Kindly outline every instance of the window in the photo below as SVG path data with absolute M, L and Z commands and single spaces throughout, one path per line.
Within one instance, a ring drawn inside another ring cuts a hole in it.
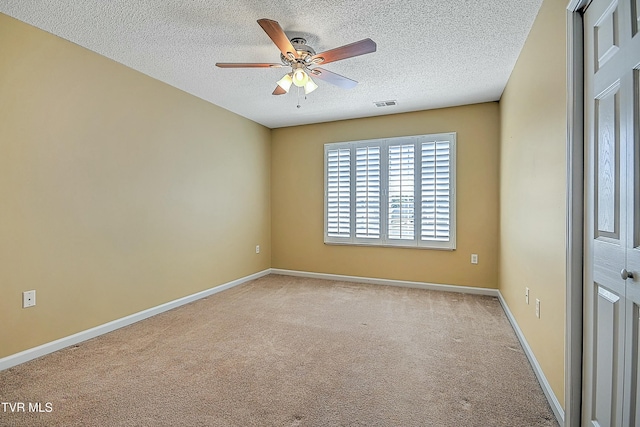
M 454 250 L 455 246 L 455 157 L 456 133 L 438 134 L 325 144 L 325 243 L 432 248 Z

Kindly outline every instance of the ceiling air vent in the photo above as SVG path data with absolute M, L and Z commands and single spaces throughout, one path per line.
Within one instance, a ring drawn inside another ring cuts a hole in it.
M 374 102 L 375 106 L 378 107 L 382 107 L 395 106 L 397 105 L 397 101 L 393 100 L 388 100 L 390 101 L 384 101 Z

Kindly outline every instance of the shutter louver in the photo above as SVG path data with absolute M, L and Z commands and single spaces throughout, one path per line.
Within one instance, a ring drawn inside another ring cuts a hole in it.
M 328 150 L 327 157 L 327 235 L 331 237 L 350 237 L 350 171 L 351 167 L 350 150 L 347 148 L 340 149 Z
M 356 228 L 355 233 L 357 238 L 380 238 L 380 178 L 380 146 L 371 146 L 356 149 L 356 181 L 355 185 L 356 215 Z
M 389 146 L 388 154 L 389 158 L 388 163 L 388 239 L 414 240 L 415 236 L 414 215 L 415 184 L 414 171 L 415 160 L 414 144 L 406 145 Z
M 423 142 L 421 149 L 422 153 L 421 196 L 422 201 L 421 230 L 421 240 L 449 241 L 450 235 L 450 201 L 451 196 L 450 167 L 450 141 Z

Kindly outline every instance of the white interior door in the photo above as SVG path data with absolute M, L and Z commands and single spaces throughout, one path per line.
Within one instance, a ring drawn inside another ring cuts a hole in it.
M 625 269 L 630 277 L 626 281 L 626 306 L 625 369 L 624 412 L 629 425 L 636 426 L 640 425 L 640 391 L 637 386 L 640 382 L 639 356 L 640 346 L 640 34 L 640 0 L 632 0 L 629 5 L 629 25 L 628 29 L 630 37 L 625 46 L 624 68 L 626 71 L 623 77 L 622 100 L 627 106 L 624 111 L 626 115 L 627 157 L 626 156 L 627 180 L 626 194 L 627 202 L 627 237 Z
M 640 375 L 638 368 L 638 351 L 640 339 L 640 215 L 638 189 L 639 176 L 638 123 L 640 51 L 640 37 L 637 37 L 640 0 L 593 0 L 584 15 L 585 47 L 585 134 L 587 140 L 586 161 L 585 261 L 584 318 L 584 380 L 583 423 L 592 426 L 635 426 L 640 420 L 640 402 L 637 391 Z

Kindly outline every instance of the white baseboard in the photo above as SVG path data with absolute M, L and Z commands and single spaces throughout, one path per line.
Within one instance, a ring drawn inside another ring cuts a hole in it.
M 237 279 L 215 287 L 190 295 L 156 306 L 104 324 L 33 348 L 5 357 L 0 359 L 0 371 L 4 370 L 28 361 L 107 333 L 150 317 L 197 300 L 217 293 L 269 274 L 271 269 L 268 269 Z
M 564 411 L 562 407 L 545 376 L 543 371 L 539 364 L 522 331 L 516 321 L 501 293 L 498 292 L 498 297 L 503 309 L 517 336 L 529 361 L 555 416 L 560 426 L 564 426 Z
M 66 337 L 0 359 L 0 371 L 90 339 L 145 319 L 180 306 L 217 293 L 269 274 L 276 274 L 321 279 L 415 288 L 421 289 L 494 296 L 498 298 L 521 344 L 548 401 L 560 425 L 564 424 L 564 412 L 524 336 L 501 294 L 497 289 L 417 282 L 320 273 L 297 271 L 271 268 L 200 292 L 177 299 Z
M 372 278 L 322 273 L 307 272 L 272 268 L 270 273 L 275 274 L 321 279 L 372 284 L 394 286 L 443 291 L 493 296 L 498 297 L 499 293 L 497 289 L 451 285 L 409 281 L 404 281 L 388 279 Z

